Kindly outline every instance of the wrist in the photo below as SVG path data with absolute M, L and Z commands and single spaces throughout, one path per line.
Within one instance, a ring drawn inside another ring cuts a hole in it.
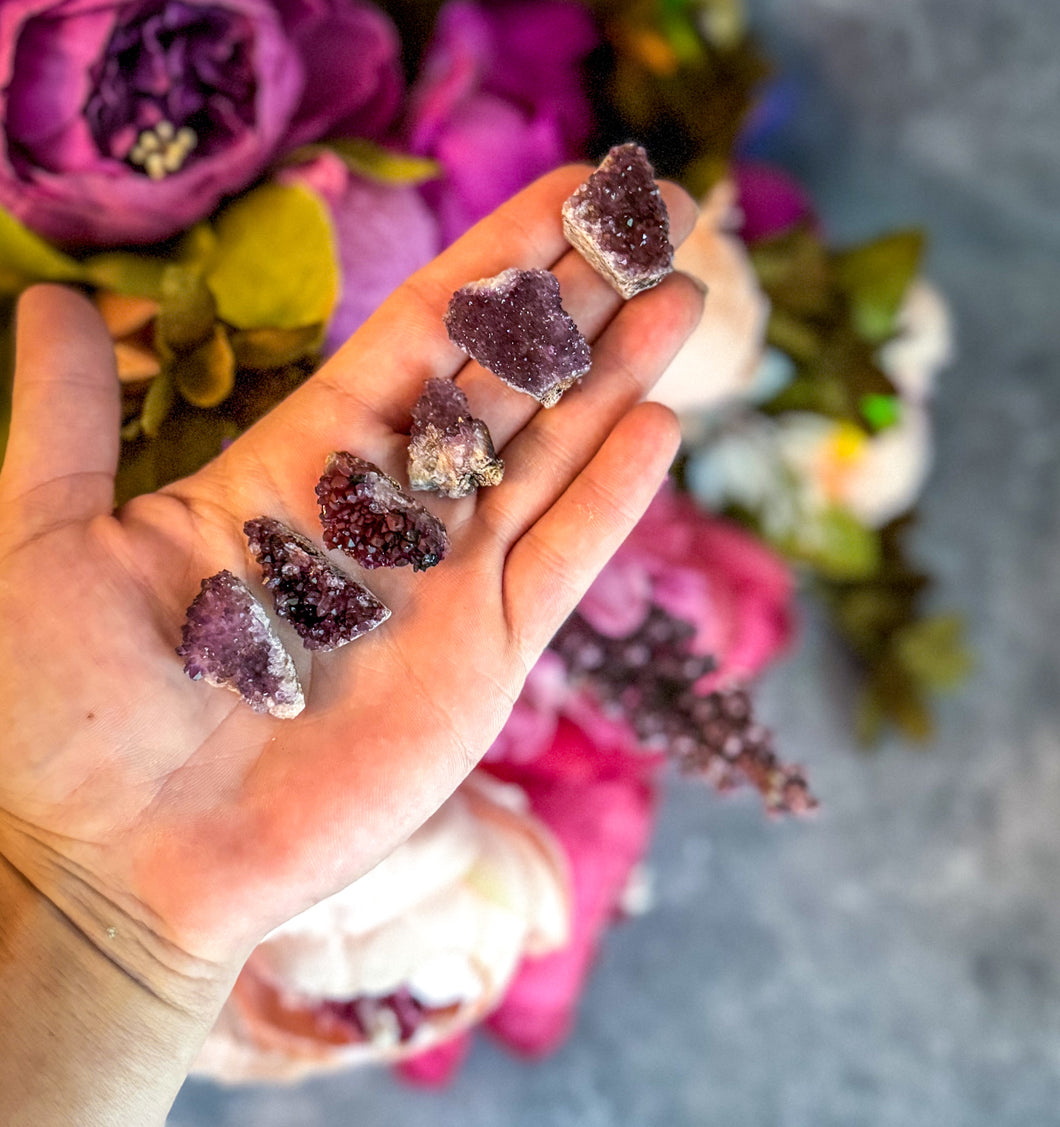
M 0 1083 L 6 1110 L 14 1110 L 13 1122 L 33 1123 L 37 1127 L 72 1124 L 161 1124 L 232 983 L 228 975 L 187 973 L 189 968 L 168 967 L 147 977 L 139 969 L 154 957 L 149 950 L 145 960 L 143 936 L 120 937 L 117 925 L 102 926 L 102 937 L 89 936 L 82 927 L 0 854 L 0 1044 Z M 117 952 L 109 952 L 103 942 L 116 943 Z M 137 958 L 124 957 L 139 950 Z

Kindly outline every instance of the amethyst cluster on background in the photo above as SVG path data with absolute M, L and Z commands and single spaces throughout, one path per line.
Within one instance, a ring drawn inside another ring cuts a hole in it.
M 504 462 L 497 457 L 486 423 L 471 416 L 466 395 L 451 379 L 437 378 L 427 381 L 422 394 L 412 412 L 411 439 L 408 450 L 408 477 L 412 489 L 430 491 L 452 498 L 467 496 L 481 486 L 497 485 L 503 478 Z
M 372 5 L 352 0 L 4 0 L 0 7 L 0 204 L 44 237 L 68 244 L 149 243 L 170 236 L 209 214 L 224 197 L 244 189 L 279 155 L 307 141 L 330 135 L 381 137 L 396 116 L 403 90 L 398 37 L 388 18 Z
M 561 303 L 559 281 L 550 271 L 508 269 L 494 277 L 473 282 L 454 292 L 445 315 L 445 324 L 452 341 L 510 386 L 537 399 L 548 408 L 558 402 L 564 391 L 589 370 L 591 363 L 590 347 Z

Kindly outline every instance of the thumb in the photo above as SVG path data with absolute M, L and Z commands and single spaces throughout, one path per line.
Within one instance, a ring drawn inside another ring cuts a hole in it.
M 54 285 L 36 285 L 24 293 L 18 303 L 10 436 L 0 478 L 0 496 L 23 509 L 23 532 L 111 512 L 120 438 L 120 392 L 112 345 L 101 318 L 88 300 L 72 290 Z

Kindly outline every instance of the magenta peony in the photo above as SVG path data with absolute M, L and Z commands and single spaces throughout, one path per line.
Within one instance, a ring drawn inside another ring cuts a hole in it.
M 792 637 L 793 578 L 785 564 L 757 540 L 732 523 L 707 514 L 669 486 L 664 486 L 638 525 L 584 597 L 577 610 L 600 632 L 615 638 L 631 633 L 643 622 L 652 604 L 695 626 L 694 651 L 712 654 L 719 664 L 702 687 L 708 689 L 751 678 L 783 650 Z M 583 727 L 598 744 L 634 746 L 633 733 L 622 719 L 608 719 L 584 693 L 570 689 L 561 660 L 548 650 L 533 668 L 509 720 L 486 756 L 488 763 L 533 761 L 550 743 L 561 715 L 568 716 Z
M 335 131 L 376 137 L 392 122 L 402 91 L 397 34 L 387 18 L 373 6 L 350 0 L 7 0 L 0 7 L 0 204 L 44 237 L 70 244 L 148 243 L 170 236 L 210 213 L 220 200 L 248 185 L 279 152 Z
M 442 8 L 420 77 L 412 92 L 406 142 L 414 152 L 436 158 L 444 168 L 444 178 L 422 189 L 438 215 L 445 241 L 449 242 L 537 176 L 581 152 L 591 126 L 590 108 L 581 77 L 581 64 L 600 39 L 589 13 L 580 4 L 556 0 L 502 2 L 488 4 L 454 0 Z

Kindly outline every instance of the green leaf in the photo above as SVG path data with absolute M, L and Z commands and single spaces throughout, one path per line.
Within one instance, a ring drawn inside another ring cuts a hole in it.
M 281 368 L 315 356 L 319 351 L 324 341 L 324 325 L 316 324 L 288 330 L 263 329 L 239 331 L 231 334 L 230 339 L 238 367 L 257 371 Z
M 270 183 L 258 188 L 227 207 L 216 220 L 217 244 L 207 281 L 216 299 L 219 318 L 238 329 L 291 329 L 328 320 L 338 295 L 339 271 L 331 224 L 325 205 L 313 192 L 300 186 L 286 186 Z
M 164 271 L 161 284 L 161 301 L 155 324 L 158 342 L 166 348 L 178 352 L 193 349 L 213 335 L 217 310 L 213 295 L 197 268 L 171 263 Z
M 231 393 L 234 387 L 236 367 L 233 353 L 225 328 L 215 324 L 211 337 L 192 351 L 175 356 L 171 365 L 173 380 L 184 399 L 193 406 L 201 408 L 212 408 L 223 402 Z
M 880 343 L 893 333 L 896 316 L 907 289 L 919 270 L 924 248 L 924 234 L 917 230 L 907 230 L 892 233 L 836 254 L 833 261 L 837 283 L 850 299 L 854 321 L 859 332 L 871 342 Z
M 959 615 L 950 614 L 931 617 L 909 624 L 895 636 L 896 654 L 911 675 L 926 686 L 936 689 L 952 688 L 961 683 L 969 674 L 973 666 L 973 657 L 963 641 L 964 625 Z
M 810 519 L 804 521 L 790 538 L 781 541 L 776 545 L 784 554 L 809 566 L 827 579 L 850 581 L 870 577 L 879 570 L 881 555 L 879 537 L 874 531 L 866 527 L 845 509 L 833 507 Z
M 149 298 L 157 300 L 161 295 L 163 275 L 168 263 L 164 259 L 124 252 L 108 252 L 87 258 L 82 265 L 85 281 L 95 286 L 113 291 L 124 295 Z
M 43 281 L 66 282 L 79 282 L 83 280 L 83 271 L 80 264 L 31 231 L 7 211 L 0 209 L 0 293 L 15 294 L 35 282 Z
M 442 167 L 437 161 L 417 155 L 395 151 L 371 141 L 359 138 L 343 138 L 302 146 L 289 157 L 290 163 L 301 163 L 329 151 L 340 157 L 351 171 L 367 179 L 394 186 L 413 186 L 435 179 L 442 175 Z
M 901 400 L 896 396 L 877 393 L 869 393 L 862 397 L 860 403 L 860 410 L 862 416 L 875 433 L 896 425 L 901 421 L 902 413 L 902 407 Z
M 173 380 L 168 370 L 164 369 L 150 384 L 145 396 L 141 412 L 141 430 L 147 437 L 153 437 L 159 433 L 163 423 L 172 409 L 176 396 Z

